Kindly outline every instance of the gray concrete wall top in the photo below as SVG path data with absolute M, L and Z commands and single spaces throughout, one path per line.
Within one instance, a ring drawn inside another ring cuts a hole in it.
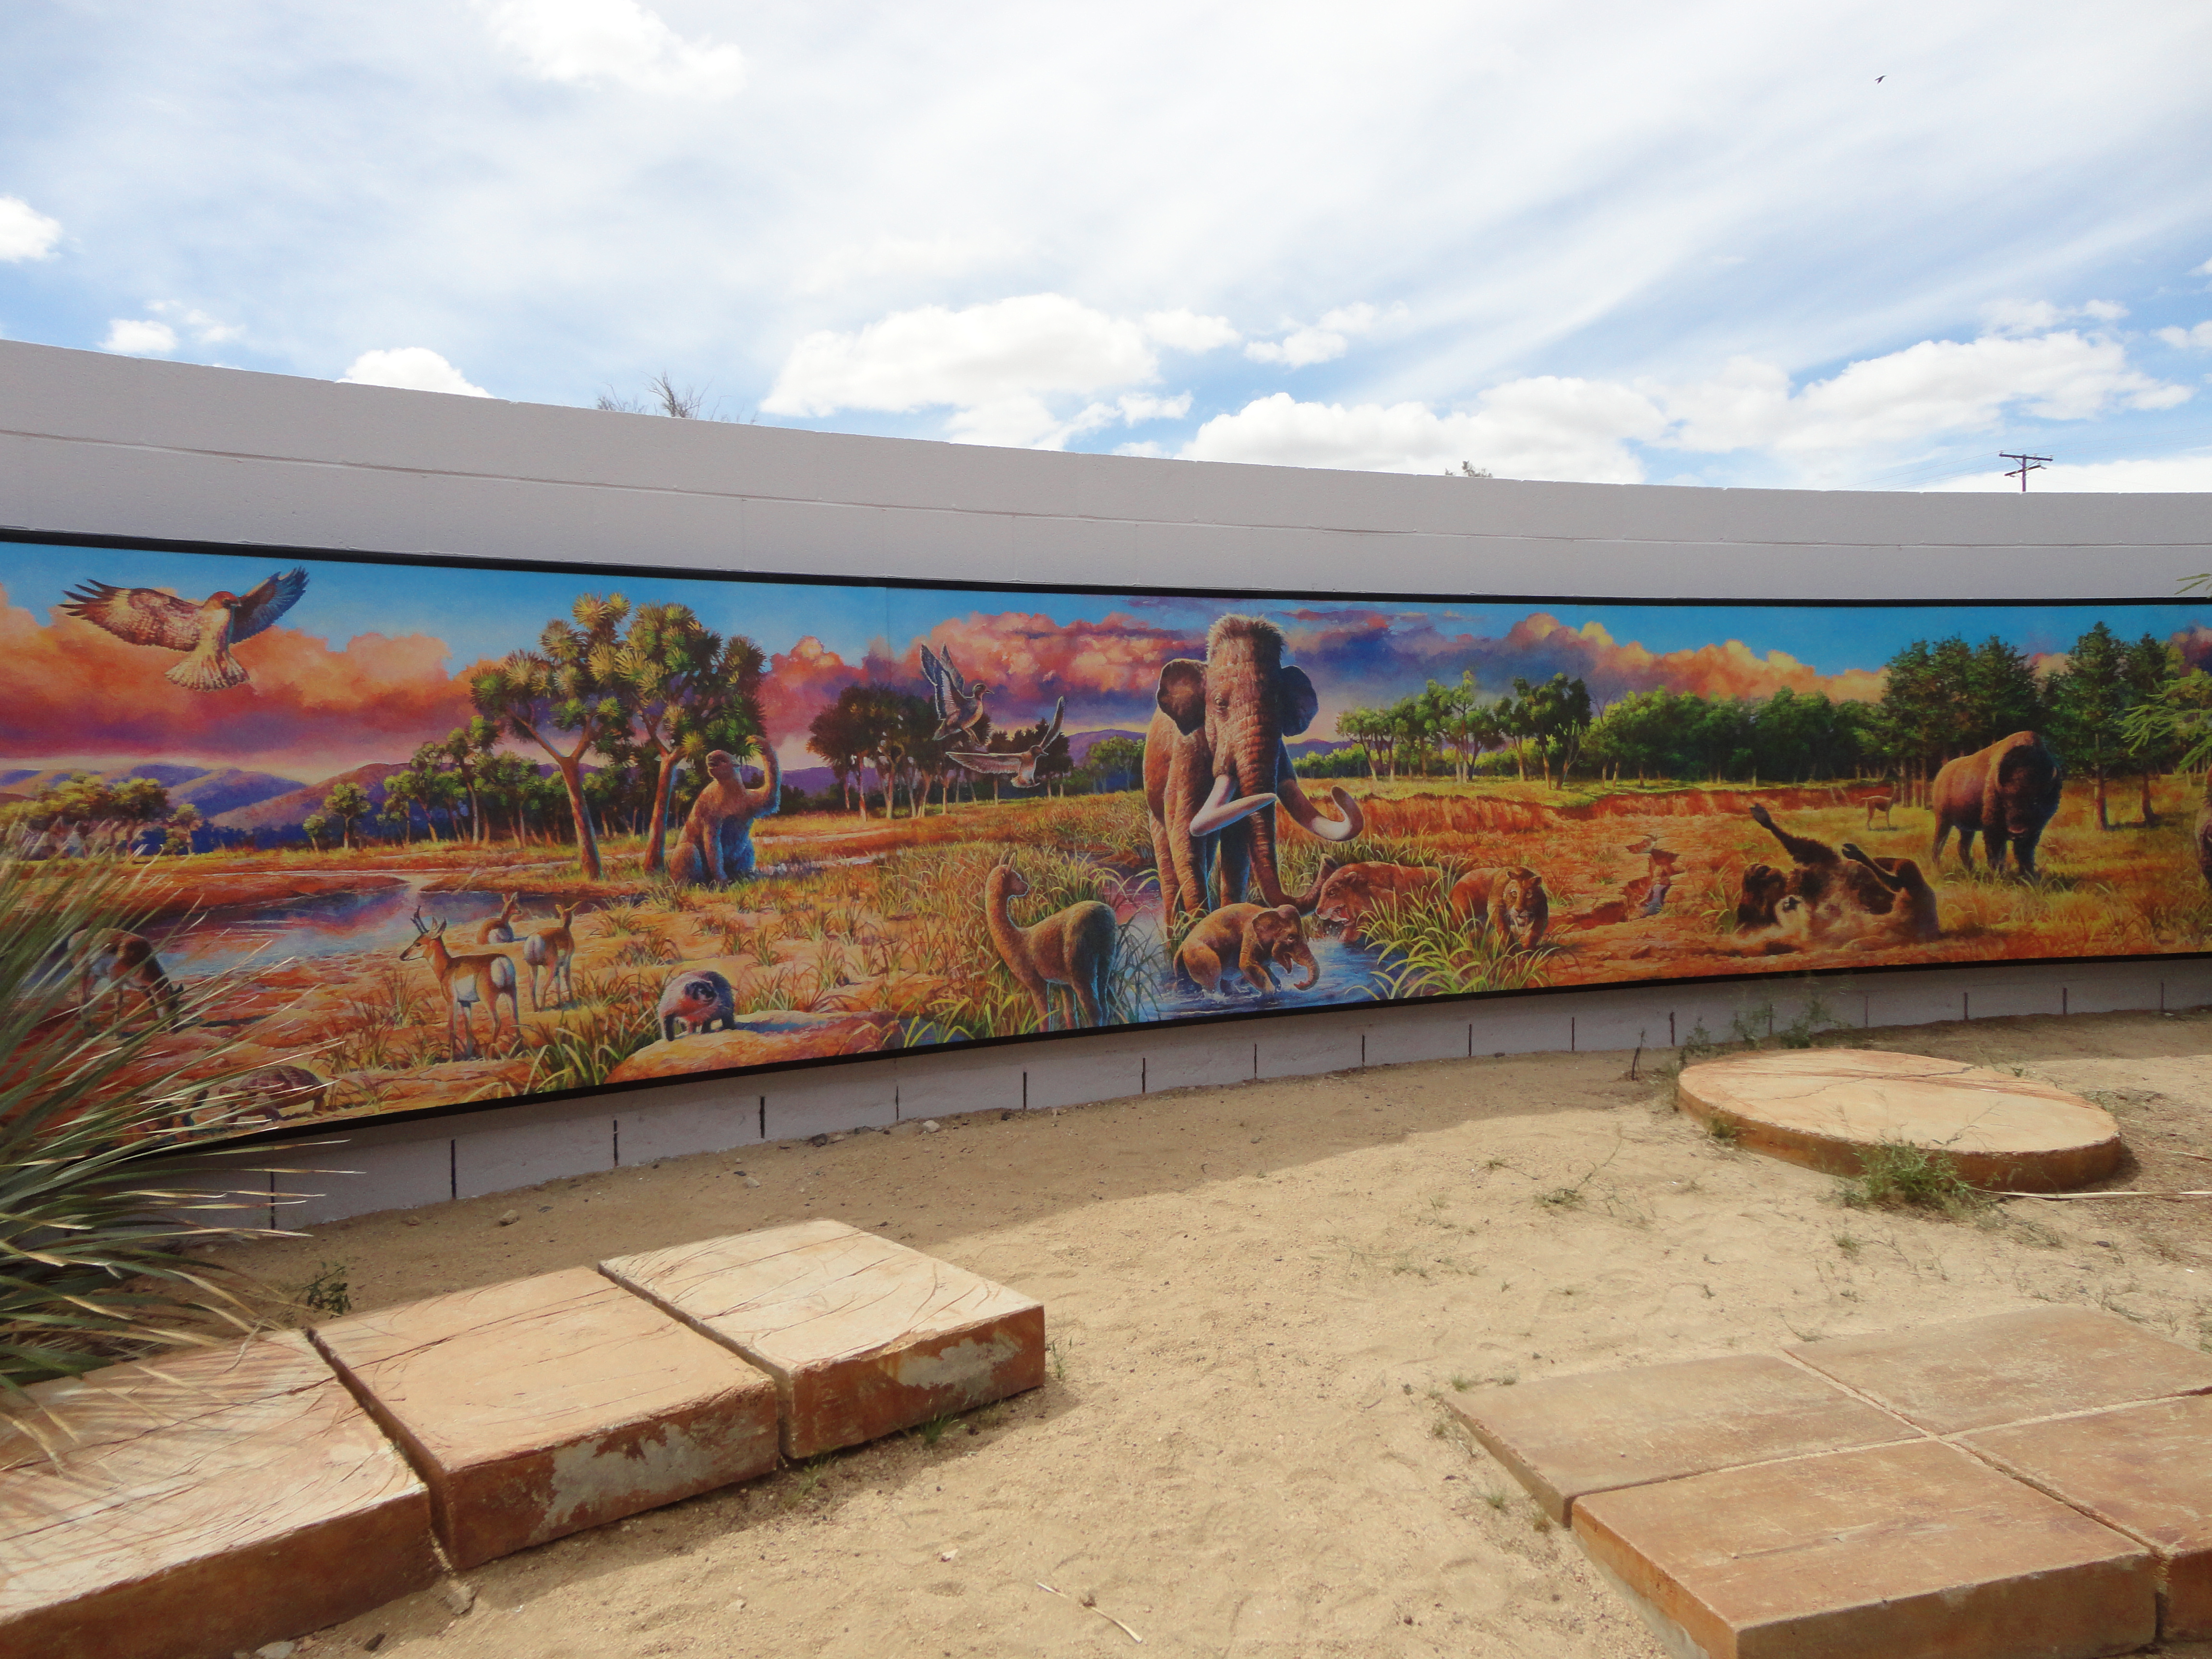
M 39 530 L 434 554 L 678 565 L 705 569 L 1020 581 L 1659 598 L 2012 599 L 2171 595 L 2177 577 L 2212 565 L 2212 498 L 2192 495 L 1930 495 L 1527 483 L 1041 453 L 640 416 L 368 387 L 0 341 L 0 523 Z

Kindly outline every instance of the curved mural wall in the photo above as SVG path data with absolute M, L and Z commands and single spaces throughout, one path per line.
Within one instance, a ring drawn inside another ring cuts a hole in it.
M 73 962 L 100 1018 L 165 1023 L 156 1059 L 206 1079 L 179 1096 L 179 1122 L 216 1135 L 1129 1024 L 1674 979 L 2203 952 L 2212 917 L 2198 815 L 2212 730 L 2212 602 L 1812 604 L 1015 589 L 23 538 L 0 544 L 0 821 L 9 851 L 66 880 L 80 860 L 125 853 L 144 866 L 133 928 L 82 945 Z

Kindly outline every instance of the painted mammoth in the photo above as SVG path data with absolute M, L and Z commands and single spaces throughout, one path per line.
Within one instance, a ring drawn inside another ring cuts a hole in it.
M 763 744 L 763 782 L 758 790 L 746 787 L 738 762 L 725 750 L 714 750 L 705 757 L 709 780 L 688 813 L 678 845 L 667 861 L 670 878 L 676 884 L 725 886 L 752 876 L 757 860 L 750 830 L 756 817 L 776 812 L 780 807 L 780 767 L 773 747 Z
M 1249 985 L 1263 996 L 1278 988 L 1272 969 L 1303 968 L 1306 977 L 1292 985 L 1297 990 L 1310 989 L 1319 979 L 1319 964 L 1306 940 L 1297 906 L 1287 902 L 1273 908 L 1241 902 L 1216 910 L 1194 927 L 1176 951 L 1176 966 L 1181 976 L 1209 992 L 1216 991 L 1226 973 L 1240 972 Z
M 1144 759 L 1145 786 L 1158 869 L 1169 915 L 1202 912 L 1243 900 L 1248 884 L 1255 883 L 1267 908 L 1289 903 L 1310 913 L 1320 884 L 1299 896 L 1286 896 L 1279 878 L 1277 805 L 1300 827 L 1328 842 L 1347 842 L 1363 833 L 1364 818 L 1352 795 L 1340 786 L 1330 790 L 1339 817 L 1325 817 L 1307 797 L 1293 771 L 1285 740 L 1306 730 L 1317 712 L 1318 700 L 1307 674 L 1282 662 L 1284 639 L 1275 626 L 1258 618 L 1232 615 L 1218 618 L 1208 632 L 1206 659 L 1171 659 L 1160 672 Z
M 1972 868 L 1972 843 L 1977 832 L 1983 836 L 1986 863 L 1993 873 L 2002 869 L 2008 842 L 2021 873 L 2033 878 L 2038 841 L 2059 805 L 2063 776 L 2062 763 L 2037 732 L 2024 730 L 1947 763 L 1936 775 L 1930 795 L 1937 823 L 1930 861 L 1939 867 L 1946 841 L 1954 828 L 1959 833 L 1959 854 L 1963 867 Z

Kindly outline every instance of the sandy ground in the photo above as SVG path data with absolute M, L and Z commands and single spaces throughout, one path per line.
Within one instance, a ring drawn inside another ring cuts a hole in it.
M 829 1215 L 884 1232 L 1039 1296 L 1048 1305 L 1055 1370 L 1044 1389 L 955 1423 L 933 1443 L 912 1433 L 520 1554 L 471 1573 L 473 1611 L 427 1591 L 310 1639 L 302 1652 L 595 1659 L 657 1655 L 1114 1655 L 1133 1650 L 1109 1613 L 1163 1656 L 1656 1656 L 1661 1650 L 1496 1465 L 1449 1428 L 1442 1400 L 1554 1374 L 1752 1349 L 2056 1302 L 2108 1307 L 2188 1343 L 2212 1342 L 2212 1203 L 2013 1201 L 1979 1222 L 1844 1207 L 1832 1179 L 1717 1145 L 1670 1110 L 1671 1086 L 1626 1078 L 1629 1055 L 1605 1053 L 1453 1062 L 1159 1096 L 1062 1112 L 945 1120 L 944 1127 L 675 1160 L 419 1212 L 362 1218 L 234 1257 L 280 1284 L 342 1261 L 362 1308 L 806 1216 Z M 2155 1062 L 2212 1050 L 2212 1017 L 2124 1015 L 1850 1032 L 1850 1042 L 2066 1073 L 2083 1063 L 2139 1154 L 2114 1186 L 2212 1188 L 2212 1066 Z

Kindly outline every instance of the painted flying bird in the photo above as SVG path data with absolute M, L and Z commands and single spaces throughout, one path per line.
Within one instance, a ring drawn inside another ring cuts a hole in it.
M 958 733 L 973 733 L 985 719 L 981 697 L 986 688 L 983 682 L 967 683 L 947 649 L 941 657 L 925 643 L 921 647 L 922 668 L 932 686 L 939 724 L 931 740 L 937 741 Z
M 1036 767 L 1060 734 L 1065 702 L 1064 696 L 1056 702 L 1054 713 L 1036 744 L 1022 750 L 1006 753 L 981 751 L 947 751 L 946 759 L 975 774 L 1012 775 L 1015 787 L 1031 787 L 1036 786 Z
M 123 588 L 102 582 L 88 582 L 69 592 L 62 609 L 128 642 L 187 653 L 165 676 L 185 689 L 213 692 L 247 682 L 249 675 L 230 653 L 230 646 L 266 629 L 297 602 L 307 582 L 307 572 L 297 568 L 271 576 L 242 597 L 221 591 L 196 604 L 149 587 Z

